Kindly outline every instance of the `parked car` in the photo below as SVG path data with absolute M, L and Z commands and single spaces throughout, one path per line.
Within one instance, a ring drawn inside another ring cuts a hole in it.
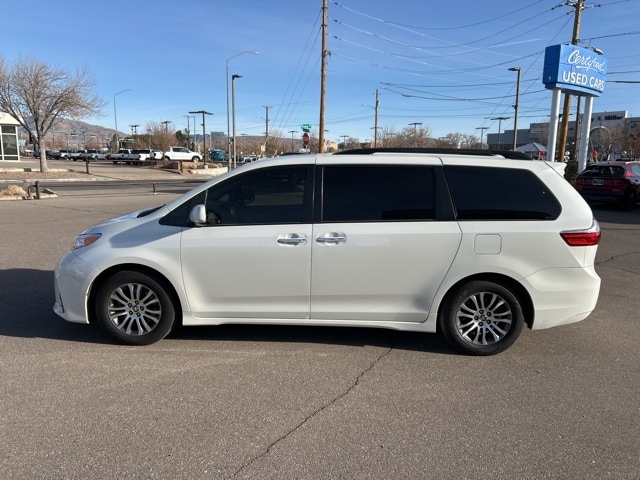
M 640 197 L 640 161 L 613 161 L 586 165 L 586 169 L 577 176 L 575 186 L 576 190 L 588 201 L 601 202 L 615 202 L 624 210 L 634 209 Z
M 219 149 L 213 149 L 209 151 L 209 161 L 214 162 L 225 162 L 227 157 L 224 151 Z
M 588 205 L 562 175 L 560 164 L 526 160 L 518 153 L 429 149 L 372 149 L 321 155 L 295 155 L 253 162 L 210 181 L 160 207 L 142 210 L 100 223 L 77 236 L 73 250 L 63 257 L 55 270 L 55 312 L 70 322 L 95 322 L 120 342 L 137 345 L 151 344 L 165 337 L 175 325 L 251 324 L 374 327 L 420 332 L 441 332 L 452 346 L 467 354 L 488 355 L 503 351 L 515 342 L 524 326 L 538 330 L 579 321 L 595 308 L 601 282 L 593 267 L 601 231 Z
M 181 161 L 185 161 L 198 162 L 202 160 L 202 157 L 199 153 L 191 151 L 185 147 L 169 147 L 164 153 L 164 159 L 168 161 L 176 160 Z

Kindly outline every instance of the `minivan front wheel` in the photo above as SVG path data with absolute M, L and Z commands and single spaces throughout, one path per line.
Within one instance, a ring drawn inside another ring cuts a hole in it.
M 464 353 L 475 355 L 491 355 L 499 353 L 507 349 L 516 341 L 524 326 L 524 318 L 521 306 L 515 294 L 507 288 L 500 284 L 488 281 L 471 281 L 461 286 L 450 294 L 445 302 L 439 316 L 438 323 L 439 330 L 451 346 Z
M 114 274 L 105 281 L 99 289 L 96 298 L 96 309 L 97 321 L 105 331 L 123 343 L 134 345 L 147 345 L 158 341 L 165 337 L 172 329 L 175 319 L 175 308 L 165 288 L 159 282 L 147 275 L 134 271 L 123 271 Z

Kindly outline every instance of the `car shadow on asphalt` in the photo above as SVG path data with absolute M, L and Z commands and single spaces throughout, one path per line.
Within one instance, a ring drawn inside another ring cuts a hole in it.
M 96 344 L 117 344 L 96 325 L 87 325 L 68 322 L 56 315 L 52 310 L 54 302 L 54 272 L 32 269 L 9 269 L 0 271 L 0 293 L 1 303 L 0 336 L 49 339 Z M 182 341 L 217 341 L 328 344 L 364 347 L 375 346 L 414 351 L 420 351 L 450 355 L 455 353 L 439 335 L 372 328 L 317 327 L 307 326 L 227 325 L 222 326 L 180 327 L 170 334 L 169 338 Z

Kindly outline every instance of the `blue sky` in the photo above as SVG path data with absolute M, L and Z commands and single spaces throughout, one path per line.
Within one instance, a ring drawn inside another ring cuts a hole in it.
M 116 97 L 118 130 L 126 132 L 136 123 L 140 134 L 149 122 L 171 121 L 175 130 L 185 128 L 189 111 L 205 110 L 214 113 L 206 118 L 206 131 L 226 131 L 226 72 L 243 75 L 236 82 L 237 134 L 263 135 L 268 105 L 270 132 L 299 136 L 301 123 L 310 123 L 317 134 L 319 119 L 321 26 L 322 0 L 216 0 L 111 0 L 107 2 L 71 0 L 33 0 L 27 3 L 7 2 L 1 9 L 0 50 L 8 61 L 27 54 L 70 71 L 86 64 L 95 76 L 98 94 L 107 102 L 102 116 L 84 121 L 114 128 L 114 94 L 130 88 Z M 512 128 L 516 75 L 508 67 L 522 68 L 519 127 L 548 119 L 552 95 L 541 83 L 545 47 L 571 41 L 574 10 L 563 0 L 508 0 L 439 2 L 344 0 L 328 2 L 328 57 L 325 124 L 326 138 L 339 142 L 344 134 L 364 141 L 373 138 L 375 91 L 379 91 L 379 126 L 399 131 L 418 121 L 437 138 L 452 132 L 478 135 L 477 127 L 488 127 L 487 133 L 497 133 L 498 122 L 490 119 L 503 116 L 502 131 Z M 640 117 L 640 83 L 622 83 L 640 80 L 640 0 L 602 0 L 585 2 L 580 31 L 581 46 L 600 48 L 609 62 L 606 90 L 594 103 L 594 111 L 625 111 Z M 201 131 L 201 116 L 197 116 L 197 131 Z M 258 55 L 238 53 L 257 50 Z

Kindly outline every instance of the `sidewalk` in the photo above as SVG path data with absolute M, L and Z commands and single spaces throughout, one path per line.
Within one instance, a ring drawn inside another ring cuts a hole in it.
M 155 182 L 162 181 L 169 182 L 174 181 L 181 182 L 188 179 L 198 179 L 204 181 L 227 172 L 227 168 L 185 169 L 182 174 L 178 170 L 155 168 L 151 166 L 117 165 L 110 162 L 89 162 L 89 174 L 85 162 L 75 162 L 68 160 L 48 160 L 47 164 L 49 171 L 40 173 L 40 164 L 38 159 L 29 158 L 16 162 L 0 162 L 0 200 L 13 200 L 30 199 L 37 195 L 41 198 L 56 197 L 55 193 L 46 188 L 41 190 L 36 186 L 39 181 L 41 186 L 58 182 L 125 181 Z
M 121 165 L 115 165 L 109 162 L 90 162 L 88 175 L 86 162 L 75 162 L 68 160 L 47 160 L 49 171 L 41 173 L 39 159 L 28 158 L 15 162 L 0 162 L 0 181 L 4 180 L 13 183 L 29 182 L 37 180 L 58 181 L 106 181 L 129 180 L 170 180 L 174 178 L 211 178 L 226 172 L 226 168 L 222 169 L 213 168 L 197 170 L 184 170 L 183 174 L 175 170 L 162 169 L 149 166 Z

